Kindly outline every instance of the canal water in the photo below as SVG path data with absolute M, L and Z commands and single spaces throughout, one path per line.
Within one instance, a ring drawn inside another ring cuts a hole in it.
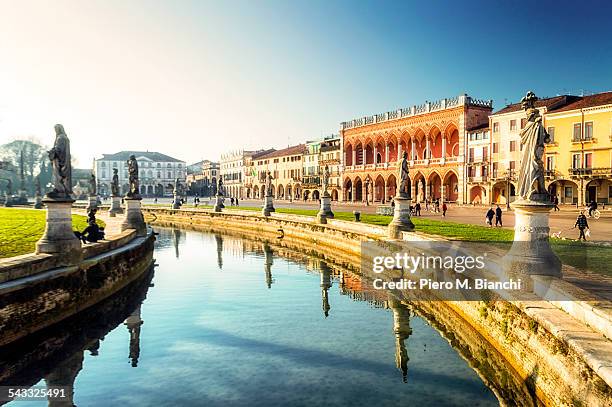
M 160 228 L 154 256 L 158 266 L 129 289 L 86 313 L 41 334 L 0 357 L 11 358 L 10 366 L 27 366 L 20 372 L 16 367 L 14 375 L 4 375 L 2 384 L 46 385 L 74 380 L 74 403 L 78 406 L 479 406 L 499 405 L 499 401 L 478 375 L 438 332 L 404 305 L 396 304 L 394 310 L 383 300 L 359 291 L 348 277 L 321 260 L 298 258 L 265 243 L 216 234 Z M 21 401 L 8 403 L 17 407 L 46 405 L 46 402 Z

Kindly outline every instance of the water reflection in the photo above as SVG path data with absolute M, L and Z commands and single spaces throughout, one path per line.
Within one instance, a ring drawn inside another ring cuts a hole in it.
M 88 351 L 91 356 L 99 356 L 100 343 L 108 333 L 117 327 L 124 321 L 130 331 L 130 340 L 129 353 L 135 367 L 139 352 L 139 333 L 142 322 L 140 318 L 140 307 L 145 298 L 153 276 L 153 266 L 148 266 L 141 276 L 135 281 L 110 297 L 72 317 L 7 346 L 0 348 L 0 386 L 29 386 L 39 385 L 69 387 L 68 399 L 57 400 L 48 400 L 48 406 L 74 406 L 75 380 L 83 368 L 84 352 Z
M 496 405 L 497 401 L 487 386 L 496 389 L 511 388 L 507 393 L 495 390 L 497 394 L 520 394 L 522 389 L 503 368 L 503 363 L 495 359 L 494 350 L 487 350 L 486 364 L 459 341 L 458 355 L 444 338 L 444 327 L 431 328 L 414 307 L 393 293 L 365 289 L 360 277 L 344 264 L 312 256 L 273 238 L 249 239 L 218 233 L 211 234 L 160 229 L 155 254 L 160 266 L 156 272 L 156 288 L 144 303 L 153 273 L 147 273 L 139 280 L 108 300 L 7 350 L 0 349 L 0 385 L 35 385 L 43 380 L 49 386 L 77 382 L 73 400 L 84 405 L 239 405 L 259 406 L 280 405 L 398 405 L 407 401 L 427 405 Z M 409 354 L 409 343 L 427 343 L 434 352 Z M 456 332 L 455 340 L 470 337 Z M 161 387 L 172 388 L 173 392 L 157 391 Z M 487 379 L 485 386 L 475 371 Z M 264 269 L 264 288 L 261 272 L 262 262 Z

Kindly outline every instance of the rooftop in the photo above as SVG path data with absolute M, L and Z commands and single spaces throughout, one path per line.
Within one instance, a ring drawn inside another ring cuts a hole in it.
M 169 156 L 158 152 L 140 151 L 122 151 L 112 154 L 103 154 L 99 160 L 126 161 L 129 159 L 130 155 L 135 155 L 137 159 L 143 157 L 152 161 L 157 162 L 183 162 L 183 161 Z
M 267 154 L 257 157 L 257 159 L 267 159 L 286 156 L 290 156 L 294 155 L 303 154 L 305 149 L 305 144 L 298 144 L 300 145 L 291 146 L 284 149 L 278 150 L 273 151 Z
M 566 111 L 581 109 L 592 107 L 605 105 L 612 104 L 612 91 L 608 91 L 592 95 L 579 97 L 577 95 L 574 100 L 558 108 L 550 109 L 555 112 Z
M 576 96 L 566 95 L 558 95 L 558 96 L 542 98 L 536 101 L 535 106 L 539 108 L 544 107 L 549 111 L 559 107 L 563 106 L 576 100 L 580 97 Z M 520 102 L 518 103 L 510 104 L 496 112 L 491 115 L 503 114 L 515 112 L 522 111 L 523 109 Z

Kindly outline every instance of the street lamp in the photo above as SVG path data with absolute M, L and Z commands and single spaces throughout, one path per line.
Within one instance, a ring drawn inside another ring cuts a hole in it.
M 508 212 L 510 210 L 511 210 L 510 204 L 511 186 L 511 181 L 513 177 L 513 169 L 511 168 L 510 167 L 506 173 L 506 183 L 507 181 L 506 188 L 506 198 L 507 204 L 506 204 Z

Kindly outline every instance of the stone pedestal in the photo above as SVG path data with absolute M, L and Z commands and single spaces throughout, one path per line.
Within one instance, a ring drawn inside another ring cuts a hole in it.
M 393 198 L 395 206 L 393 219 L 389 225 L 388 228 L 389 237 L 393 239 L 401 239 L 402 237 L 401 231 L 414 231 L 414 225 L 411 220 L 410 213 L 411 198 L 397 196 Z
M 331 209 L 331 198 L 328 194 L 324 194 L 321 198 L 321 204 L 319 212 L 317 214 L 317 218 L 318 222 L 323 224 L 327 223 L 326 219 L 334 219 L 334 214 Z
M 124 212 L 122 207 L 121 206 L 121 197 L 119 196 L 112 196 L 111 199 L 111 205 L 108 212 L 110 217 L 115 217 L 117 213 L 118 214 L 122 214 Z
M 63 265 L 77 264 L 82 258 L 81 244 L 80 240 L 75 236 L 72 226 L 72 215 L 71 210 L 74 200 L 70 199 L 54 199 L 46 197 L 42 202 L 47 206 L 46 225 L 45 230 L 43 235 L 36 245 L 36 254 L 50 254 L 61 255 Z
M 42 209 L 43 207 L 42 201 L 42 197 L 41 196 L 37 194 L 35 197 L 35 201 L 34 208 L 37 209 Z
M 551 248 L 549 241 L 549 213 L 555 206 L 548 202 L 519 200 L 510 205 L 515 212 L 515 233 L 513 245 L 508 253 L 503 257 L 502 262 L 504 269 L 507 273 L 515 274 L 546 275 L 550 276 L 561 277 L 561 262 Z
M 124 200 L 126 204 L 126 217 L 124 221 L 121 225 L 121 230 L 123 231 L 129 229 L 135 229 L 137 233 L 137 236 L 146 236 L 146 226 L 143 215 L 141 209 L 141 198 L 125 198 Z
M 273 197 L 271 196 L 265 196 L 264 200 L 264 204 L 262 210 L 262 214 L 265 216 L 270 216 L 271 213 L 276 211 L 273 205 Z
M 98 207 L 98 199 L 97 195 L 90 195 L 89 198 L 87 209 L 97 209 Z
M 223 200 L 224 202 L 224 198 L 223 195 L 218 195 L 220 194 L 216 195 L 216 199 L 214 209 L 215 212 L 221 212 L 224 207 Z

